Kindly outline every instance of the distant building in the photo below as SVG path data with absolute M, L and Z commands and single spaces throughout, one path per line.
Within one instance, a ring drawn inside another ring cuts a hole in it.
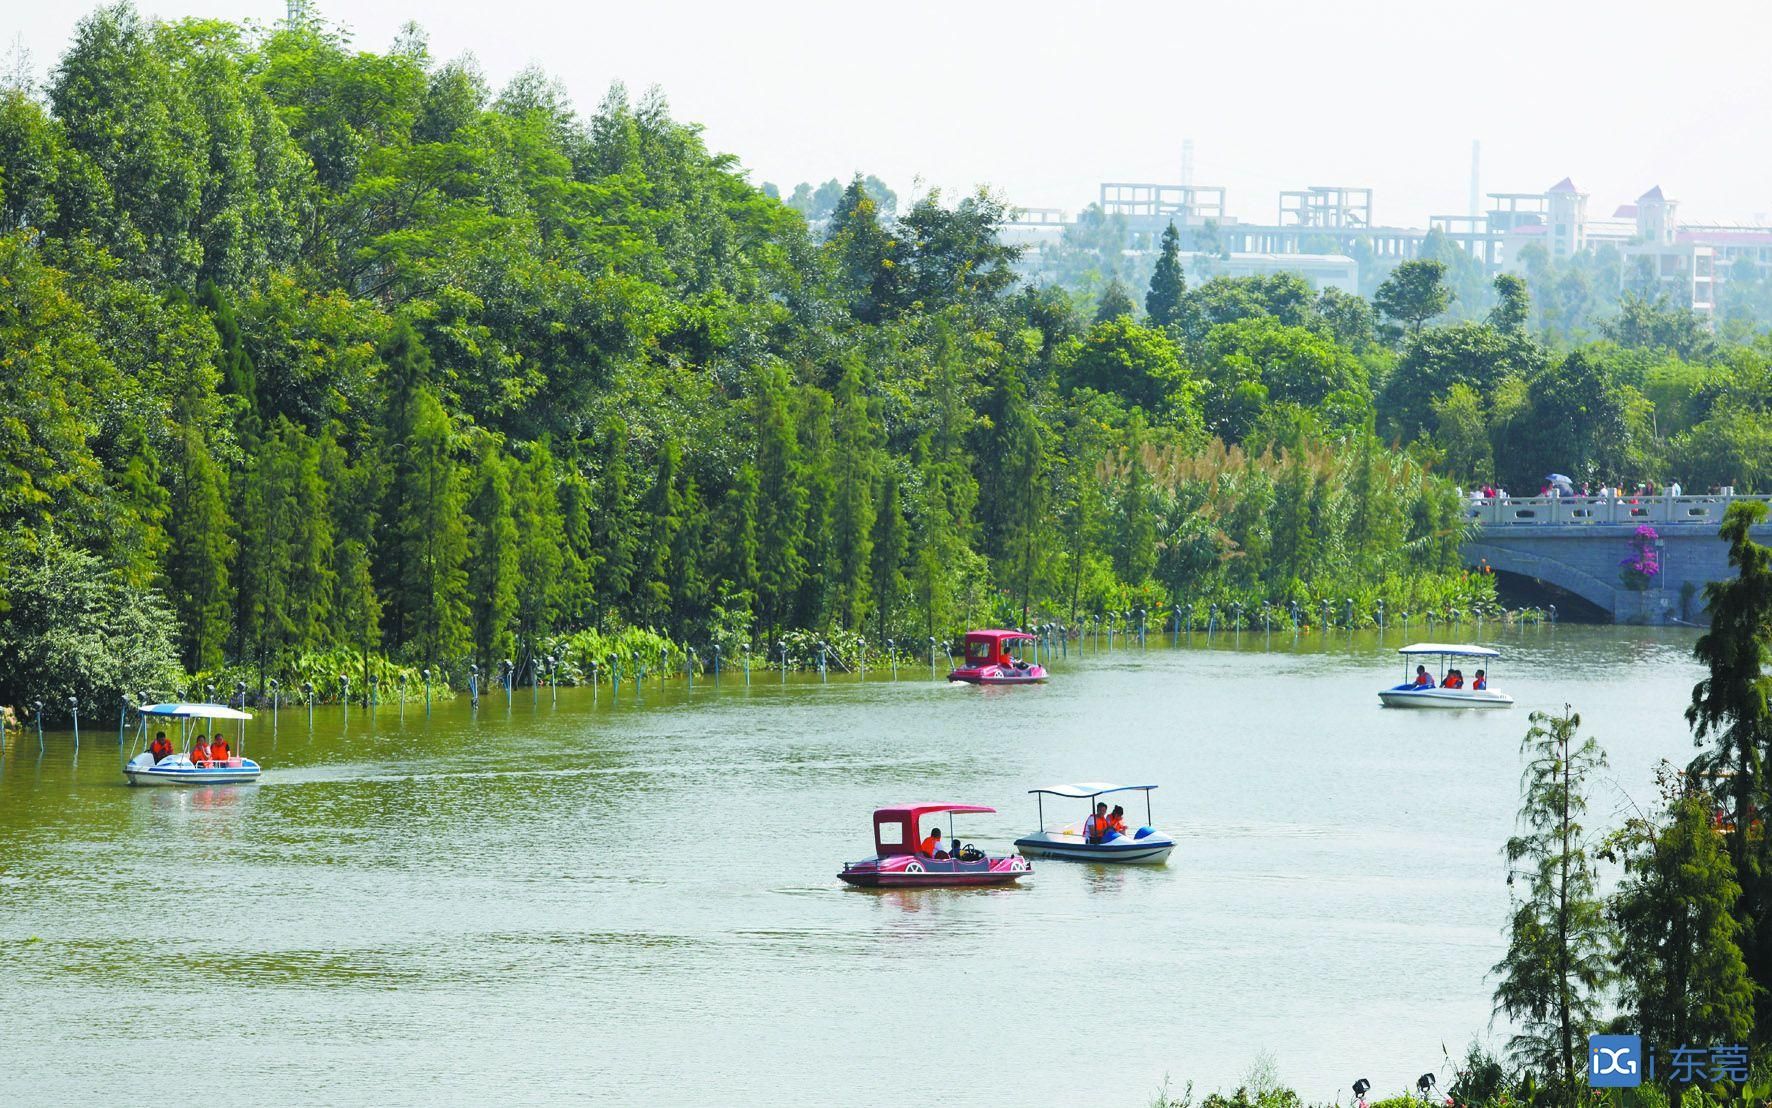
M 1299 272 L 1319 288 L 1371 287 L 1398 262 L 1419 256 L 1429 233 L 1436 232 L 1481 262 L 1488 274 L 1522 271 L 1526 247 L 1537 244 L 1552 263 L 1565 263 L 1590 248 L 1613 247 L 1622 255 L 1621 279 L 1625 288 L 1657 289 L 1697 312 L 1712 313 L 1721 287 L 1749 266 L 1758 278 L 1772 280 L 1772 225 L 1685 225 L 1677 220 L 1677 204 L 1656 187 L 1604 218 L 1589 218 L 1589 195 L 1566 176 L 1542 192 L 1490 192 L 1485 213 L 1431 215 L 1427 229 L 1379 225 L 1374 219 L 1371 188 L 1322 185 L 1281 192 L 1275 223 L 1245 223 L 1226 213 L 1226 189 L 1214 186 L 1113 182 L 1101 185 L 1099 203 L 1103 213 L 1124 219 L 1134 256 L 1153 250 L 1163 229 L 1172 221 L 1199 251 L 1188 255 L 1190 276 L 1203 271 L 1233 275 Z M 1026 209 L 1007 229 L 1012 240 L 1032 245 L 1054 242 L 1071 221 L 1053 209 Z
M 1715 252 L 1713 246 L 1681 233 L 1675 218 L 1676 202 L 1666 198 L 1658 185 L 1639 197 L 1632 209 L 1636 234 L 1619 248 L 1623 258 L 1622 277 L 1624 287 L 1667 294 L 1673 301 L 1705 315 L 1714 312 L 1716 285 Z
M 1579 191 L 1566 176 L 1547 191 L 1549 227 L 1547 246 L 1553 260 L 1562 262 L 1583 250 L 1587 246 L 1586 225 L 1586 209 L 1588 194 Z

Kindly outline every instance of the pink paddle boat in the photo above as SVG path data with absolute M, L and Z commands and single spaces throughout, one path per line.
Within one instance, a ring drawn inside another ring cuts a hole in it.
M 1011 657 L 1008 644 L 1019 641 L 1035 641 L 1035 635 L 1013 630 L 990 629 L 970 631 L 964 637 L 964 664 L 950 672 L 947 680 L 982 685 L 1004 685 L 1042 683 L 1047 679 L 1047 670 L 1040 665 L 1017 661 Z
M 932 855 L 920 853 L 919 820 L 926 815 L 945 813 L 993 813 L 995 808 L 973 805 L 932 803 L 884 807 L 873 812 L 876 857 L 846 864 L 838 877 L 847 884 L 864 887 L 896 887 L 971 886 L 1009 884 L 1032 872 L 1032 865 L 1021 855 L 991 856 L 969 844 L 960 844 L 952 834 L 952 818 L 943 848 Z

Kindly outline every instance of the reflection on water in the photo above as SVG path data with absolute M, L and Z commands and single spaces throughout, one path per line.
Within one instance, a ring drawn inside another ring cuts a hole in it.
M 1687 632 L 1589 628 L 1484 629 L 1507 653 L 1492 672 L 1521 707 L 1491 714 L 1381 711 L 1374 693 L 1400 672 L 1397 645 L 1448 633 L 1418 628 L 1325 636 L 1225 632 L 1058 658 L 1049 686 L 979 690 L 929 680 L 917 665 L 821 682 L 727 672 L 720 681 L 528 695 L 374 708 L 264 713 L 247 727 L 244 751 L 267 766 L 256 787 L 127 788 L 113 741 L 13 735 L 0 761 L 0 967 L 13 1011 L 29 1013 L 31 1049 L 7 1052 L 6 1089 L 18 1103 L 165 1101 L 188 1097 L 188 1074 L 132 1061 L 182 1044 L 194 1020 L 237 1065 L 204 1073 L 206 1094 L 346 1104 L 585 1100 L 612 1103 L 878 1103 L 879 1087 L 854 1081 L 857 1064 L 892 1065 L 894 1094 L 957 1103 L 1146 1102 L 1167 1072 L 1209 1088 L 1236 1080 L 1263 1050 L 1311 1100 L 1327 1100 L 1360 1073 L 1401 1086 L 1488 1025 L 1487 969 L 1500 954 L 1507 899 L 1499 848 L 1511 830 L 1526 712 L 1573 702 L 1610 754 L 1617 787 L 1601 791 L 1596 816 L 1650 796 L 1654 761 L 1691 753 L 1681 713 L 1695 675 Z M 962 817 L 961 838 L 1001 853 L 1038 819 L 1029 788 L 1062 780 L 1154 780 L 1155 825 L 1179 840 L 1168 866 L 1121 868 L 1043 860 L 1019 887 L 860 891 L 835 880 L 840 865 L 870 852 L 869 811 L 878 804 L 935 799 L 995 805 L 998 814 Z M 1029 1036 L 1103 996 L 1152 1034 L 1118 1040 L 1111 1054 Z M 907 1070 L 895 1063 L 928 1020 L 980 1051 L 1017 1059 L 981 1080 L 970 1067 Z

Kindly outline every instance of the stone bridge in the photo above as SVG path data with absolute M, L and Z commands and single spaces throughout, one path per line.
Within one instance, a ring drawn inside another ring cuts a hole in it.
M 1704 621 L 1702 589 L 1705 584 L 1728 575 L 1727 546 L 1717 534 L 1728 504 L 1737 500 L 1772 500 L 1765 496 L 1654 496 L 1598 497 L 1503 498 L 1470 501 L 1468 511 L 1477 524 L 1476 534 L 1460 548 L 1467 564 L 1485 563 L 1498 573 L 1519 575 L 1557 587 L 1590 602 L 1616 622 Z M 1621 563 L 1632 554 L 1631 540 L 1644 524 L 1652 528 L 1662 570 L 1655 586 L 1639 591 L 1624 587 Z M 1757 540 L 1772 543 L 1772 524 L 1754 528 Z

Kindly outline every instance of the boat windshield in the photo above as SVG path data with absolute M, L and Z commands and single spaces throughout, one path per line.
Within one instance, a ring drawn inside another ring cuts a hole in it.
M 979 661 L 989 661 L 994 660 L 996 643 L 987 639 L 979 639 L 967 642 L 967 656 L 970 660 Z

